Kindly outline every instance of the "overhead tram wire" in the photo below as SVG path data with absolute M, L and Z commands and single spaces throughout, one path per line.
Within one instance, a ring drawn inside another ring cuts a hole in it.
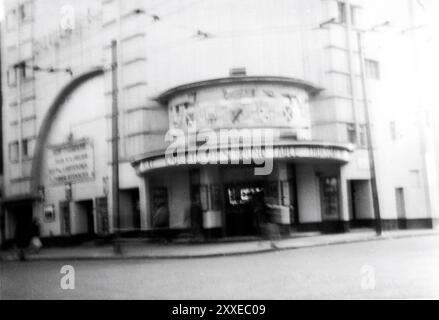
M 234 32 L 233 30 L 229 30 L 225 33 L 221 32 L 209 33 L 206 34 L 211 35 L 201 40 L 210 40 L 241 37 L 265 35 L 274 33 L 281 34 L 292 32 L 310 31 L 314 31 L 318 30 L 317 28 L 309 26 L 311 27 L 298 27 L 288 28 L 278 27 L 285 30 L 273 30 L 273 28 L 263 28 L 254 30 L 250 29 L 244 30 L 238 30 L 238 32 Z M 161 45 L 150 46 L 149 48 L 150 52 L 154 53 L 175 48 L 183 45 L 188 44 L 193 41 L 196 35 L 197 31 L 196 29 L 192 29 L 193 33 L 188 37 L 182 38 L 176 41 L 167 44 Z
M 148 8 L 146 10 L 150 12 L 154 12 L 157 13 L 158 11 L 157 9 L 163 6 L 163 5 L 167 6 L 165 5 L 173 4 L 173 1 L 177 1 L 180 2 L 183 0 L 163 0 L 163 1 L 158 3 L 158 4 Z M 180 12 L 182 11 L 181 8 L 186 9 L 186 8 L 191 6 L 197 2 L 202 1 L 207 1 L 205 0 L 195 0 L 182 7 L 179 7 L 181 9 L 177 10 L 176 11 L 176 12 Z M 171 11 L 171 14 L 174 14 L 174 11 Z M 167 13 L 166 16 L 168 15 Z
M 165 5 L 165 6 L 171 4 L 172 4 L 173 0 L 164 0 L 162 1 L 157 3 L 159 4 L 153 5 L 153 6 L 146 9 L 148 11 L 153 11 Z
M 187 10 L 188 9 L 201 2 L 205 2 L 208 0 L 195 0 L 183 6 L 181 6 L 174 10 L 169 12 L 165 12 L 164 14 L 157 14 L 163 19 L 164 19 L 175 14 L 180 13 Z M 148 10 L 152 12 L 152 10 L 150 9 Z M 153 12 L 156 13 L 158 12 Z
M 153 18 L 153 20 L 148 24 L 145 26 L 147 27 L 153 24 L 163 21 L 168 17 L 178 13 L 180 13 L 184 11 L 198 3 L 202 1 L 208 1 L 206 0 L 195 0 L 184 6 L 179 7 L 175 10 L 168 12 L 161 13 L 156 10 L 155 11 L 156 7 L 148 8 L 145 13 Z M 180 26 L 181 28 L 185 28 L 184 26 Z
M 178 7 L 178 9 L 163 14 L 159 14 L 151 9 L 153 9 L 157 7 L 148 8 L 145 13 L 152 18 L 152 21 L 145 26 L 147 27 L 155 24 L 162 23 L 167 26 L 175 29 L 180 31 L 183 29 L 191 32 L 190 37 L 193 38 L 197 38 L 203 40 L 208 39 L 213 37 L 213 34 L 205 31 L 200 28 L 195 28 L 189 27 L 182 25 L 177 25 L 174 23 L 169 22 L 166 18 L 175 14 L 180 13 L 201 2 L 207 0 L 195 0 L 186 5 Z M 159 46 L 157 47 L 163 48 L 167 48 L 176 47 L 192 40 L 184 38 L 172 43 L 171 45 Z
M 67 73 L 71 76 L 73 77 L 73 72 L 72 68 L 69 67 L 63 68 L 45 67 L 41 67 L 37 65 L 30 65 L 24 62 L 22 63 L 17 64 L 13 67 L 24 69 L 31 70 L 39 72 L 54 73 Z
M 224 32 L 210 32 L 206 31 L 201 28 L 187 26 L 173 23 L 165 19 L 177 13 L 180 13 L 197 4 L 204 0 L 195 0 L 186 5 L 181 6 L 177 9 L 167 13 L 161 14 L 153 10 L 160 6 L 160 4 L 147 9 L 145 13 L 151 17 L 152 21 L 145 26 L 150 26 L 156 24 L 163 23 L 168 27 L 181 31 L 183 29 L 191 32 L 188 38 L 183 38 L 164 45 L 150 46 L 149 49 L 153 52 L 157 52 L 182 46 L 196 39 L 201 40 L 205 40 L 221 38 L 231 38 L 249 36 L 257 36 L 263 34 L 277 33 L 279 34 L 283 33 L 307 31 L 322 30 L 321 28 L 317 28 L 314 26 L 277 26 L 257 29 L 231 30 Z

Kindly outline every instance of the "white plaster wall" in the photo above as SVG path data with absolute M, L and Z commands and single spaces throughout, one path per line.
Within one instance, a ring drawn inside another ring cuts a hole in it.
M 316 177 L 314 169 L 312 165 L 302 164 L 298 164 L 296 172 L 297 172 L 298 201 L 299 209 L 299 217 L 300 223 L 321 222 L 322 220 L 320 197 L 319 185 L 318 178 Z
M 186 171 L 176 171 L 171 174 L 167 174 L 168 193 L 169 199 L 170 221 L 170 227 L 174 229 L 181 229 L 189 227 L 188 222 L 186 218 L 186 214 L 190 207 L 190 196 L 189 177 L 189 173 Z
M 299 1 L 279 0 L 275 1 L 255 0 L 243 0 L 239 1 L 211 1 L 199 3 L 166 18 L 159 24 L 150 23 L 146 49 L 151 63 L 148 74 L 151 92 L 159 92 L 173 86 L 190 82 L 227 76 L 232 67 L 246 67 L 250 75 L 274 75 L 295 77 L 320 82 L 321 78 L 317 76 L 313 69 L 321 67 L 309 61 L 317 56 L 311 43 L 321 42 L 326 35 L 324 31 L 312 31 L 326 18 L 321 7 L 321 1 Z M 212 39 L 202 40 L 191 40 L 198 29 L 215 35 Z M 156 14 L 165 16 L 172 8 L 155 9 Z
M 108 160 L 110 150 L 107 149 L 107 126 L 105 117 L 106 111 L 102 94 L 103 90 L 103 79 L 96 79 L 87 83 L 76 92 L 74 93 L 60 112 L 54 123 L 48 139 L 48 145 L 59 144 L 65 142 L 69 133 L 72 132 L 75 139 L 89 138 L 92 141 L 94 149 L 94 158 L 95 180 L 72 184 L 73 201 L 90 200 L 104 196 L 103 185 L 103 178 L 111 175 Z M 42 236 L 48 236 L 53 235 L 57 236 L 61 235 L 61 224 L 62 220 L 60 216 L 59 202 L 65 201 L 65 185 L 51 185 L 49 181 L 48 169 L 47 165 L 48 149 L 45 150 L 43 165 L 43 184 L 46 190 L 46 198 L 45 203 L 48 205 L 55 205 L 55 221 L 51 223 L 44 223 L 42 226 Z M 77 229 L 83 230 L 83 219 L 81 215 L 75 214 L 72 209 L 72 231 Z M 36 211 L 37 214 L 43 222 L 43 207 L 39 206 Z
M 189 227 L 190 219 L 189 221 L 190 199 L 189 172 L 186 170 L 173 169 L 166 172 L 161 171 L 152 173 L 149 179 L 149 188 L 151 189 L 155 187 L 166 187 L 168 194 L 168 206 L 170 218 L 170 228 L 177 229 L 183 229 Z

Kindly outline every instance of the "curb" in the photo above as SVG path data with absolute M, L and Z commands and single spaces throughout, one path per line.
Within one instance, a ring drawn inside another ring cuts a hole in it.
M 292 245 L 275 249 L 273 248 L 260 249 L 234 252 L 229 252 L 201 254 L 171 255 L 123 255 L 119 256 L 115 255 L 101 256 L 96 257 L 90 256 L 85 256 L 81 257 L 75 256 L 51 257 L 45 257 L 31 256 L 24 262 L 38 262 L 61 261 L 111 261 L 134 260 L 177 260 L 200 259 L 214 258 L 229 257 L 260 254 L 296 250 L 322 247 L 334 245 L 339 245 L 360 243 L 364 242 L 393 240 L 398 239 L 421 237 L 439 236 L 439 232 L 427 232 L 429 233 L 389 235 L 383 235 L 379 236 L 375 235 L 362 238 L 328 241 L 319 243 L 315 243 L 296 245 Z M 5 259 L 0 256 L 0 261 L 5 262 L 18 262 L 18 258 Z

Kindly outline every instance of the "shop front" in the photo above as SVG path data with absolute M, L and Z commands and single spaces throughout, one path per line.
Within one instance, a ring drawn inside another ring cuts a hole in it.
M 137 171 L 144 179 L 148 207 L 146 211 L 148 216 L 149 224 L 152 230 L 172 230 L 176 233 L 192 233 L 194 225 L 201 225 L 203 236 L 226 237 L 255 236 L 261 235 L 261 218 L 255 211 L 255 199 L 260 196 L 265 203 L 279 206 L 283 209 L 278 221 L 284 234 L 303 231 L 320 231 L 327 232 L 340 231 L 342 227 L 340 171 L 345 162 L 342 158 L 348 155 L 350 150 L 340 148 L 333 158 L 320 159 L 316 158 L 274 159 L 273 170 L 269 175 L 263 176 L 254 175 L 254 165 L 180 165 L 154 169 L 149 161 L 160 162 L 157 158 L 135 164 Z M 199 208 L 200 215 L 194 214 L 194 208 Z M 345 154 L 341 159 L 335 156 Z

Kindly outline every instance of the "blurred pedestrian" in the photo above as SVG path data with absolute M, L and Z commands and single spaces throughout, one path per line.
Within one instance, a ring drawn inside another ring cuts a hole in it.
M 260 223 L 259 230 L 262 237 L 270 241 L 270 246 L 274 249 L 278 249 L 276 242 L 280 237 L 279 236 L 278 226 L 275 220 L 275 215 L 276 213 L 273 207 L 265 202 L 264 194 L 261 192 L 259 192 L 254 195 L 254 199 L 253 203 L 254 207 L 254 214 L 257 216 Z
M 17 252 L 19 260 L 21 261 L 25 261 L 26 259 L 26 253 L 25 251 L 28 247 L 30 243 L 31 239 L 31 224 L 23 219 L 19 219 L 17 222 L 16 226 L 15 235 L 15 241 L 17 248 L 18 252 Z
M 40 226 L 39 222 L 37 218 L 35 218 L 32 223 L 31 228 L 31 239 L 30 244 L 33 251 L 37 254 L 39 253 L 42 247 L 42 243 L 40 237 Z
M 202 233 L 203 213 L 200 198 L 197 194 L 191 204 L 190 210 L 191 220 L 191 231 L 193 239 L 194 240 L 201 240 L 203 237 Z

